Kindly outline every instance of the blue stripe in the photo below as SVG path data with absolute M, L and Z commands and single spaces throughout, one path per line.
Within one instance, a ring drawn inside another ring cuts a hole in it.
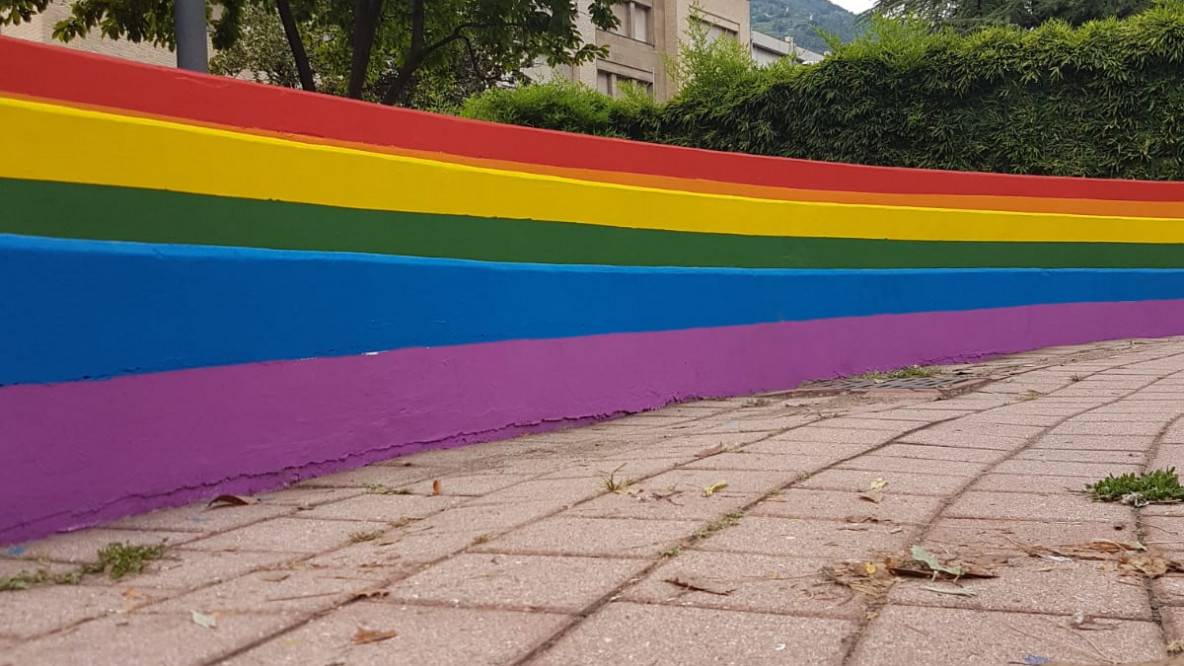
M 963 310 L 1054 303 L 1184 299 L 1184 270 L 813 270 L 648 268 L 512 264 L 371 255 L 66 240 L 0 235 L 0 385 L 105 378 L 117 375 L 269 360 L 349 355 L 372 351 L 521 339 L 664 330 L 923 311 Z

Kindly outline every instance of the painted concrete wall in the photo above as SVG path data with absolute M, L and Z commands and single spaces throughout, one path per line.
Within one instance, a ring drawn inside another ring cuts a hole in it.
M 791 387 L 806 379 L 1109 338 L 1184 334 L 1184 184 L 1014 177 L 859 167 L 696 151 L 478 123 L 127 63 L 0 38 L 0 125 L 22 129 L 6 135 L 0 162 L 0 544 L 225 492 L 256 492 L 309 476 L 424 449 L 482 441 L 692 399 Z

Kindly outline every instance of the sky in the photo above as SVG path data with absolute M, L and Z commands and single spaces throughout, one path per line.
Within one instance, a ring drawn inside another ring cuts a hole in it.
M 832 2 L 854 13 L 860 13 L 872 7 L 874 3 L 874 0 L 829 0 Z

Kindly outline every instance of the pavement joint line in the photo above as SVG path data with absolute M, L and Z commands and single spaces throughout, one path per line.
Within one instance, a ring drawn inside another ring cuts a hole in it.
M 1161 608 L 1168 605 L 1155 592 L 1155 588 L 1150 578 L 1143 577 L 1143 586 L 1147 595 L 1153 621 L 1159 626 L 1165 637 L 1167 636 L 1167 629 Z M 1144 471 L 1150 471 L 1150 465 L 1163 445 L 1163 440 L 1166 435 L 1176 424 L 1184 422 L 1184 414 L 1169 421 L 1161 428 L 1151 446 L 1151 451 L 1144 466 Z M 1140 543 L 1147 543 L 1148 535 L 1142 509 L 1146 507 L 1135 507 L 1135 513 L 1136 537 Z
M 927 421 L 894 437 L 886 442 L 822 467 L 810 474 L 814 475 L 834 468 L 844 463 L 897 442 L 902 438 L 938 425 L 958 420 L 963 415 L 956 415 L 949 418 L 936 421 Z M 617 598 L 626 590 L 638 581 L 642 580 L 664 563 L 668 558 L 660 557 L 639 573 L 635 580 L 624 583 L 578 613 L 576 617 L 585 618 L 589 617 L 602 607 Z M 520 658 L 513 662 L 511 666 L 523 666 L 537 656 L 543 653 L 579 625 L 579 620 L 561 628 L 540 644 Z M 867 622 L 858 623 L 858 629 L 849 640 L 844 662 L 847 660 L 862 634 Z M 732 511 L 738 511 L 742 514 L 736 521 L 742 520 L 753 507 L 766 500 L 768 496 L 761 496 L 757 500 Z M 696 533 L 682 540 L 680 547 L 690 548 L 701 540 L 709 539 L 713 534 L 700 538 Z M 978 414 L 1012 404 L 1008 402 L 1001 405 L 971 412 L 971 414 Z M 792 481 L 778 489 L 782 491 L 789 489 L 801 481 Z M 1011 376 L 1017 376 L 1055 365 L 1050 364 L 1039 368 L 1034 368 Z M 765 438 L 735 448 L 742 449 L 768 439 Z M 777 435 L 795 429 L 790 427 Z M 890 406 L 883 411 L 895 408 Z
M 537 655 L 581 622 L 581 618 L 589 616 L 605 604 L 615 599 L 614 595 L 634 585 L 666 561 L 666 557 L 659 557 L 636 576 L 606 595 L 603 599 L 588 606 L 575 616 L 575 620 L 545 640 L 515 664 L 520 664 Z M 970 407 L 968 413 L 954 415 L 946 419 L 920 422 L 919 426 L 909 430 L 886 442 L 820 468 L 815 473 L 833 468 L 842 463 L 869 454 L 894 443 L 900 438 L 932 427 L 1017 404 L 1014 400 L 987 407 Z M 305 625 L 309 622 L 331 613 L 347 604 L 332 604 L 325 608 L 311 613 L 287 626 L 279 629 L 262 638 L 211 659 L 204 663 L 214 664 L 250 650 Z M 870 403 L 858 403 L 844 406 L 843 409 L 860 409 L 861 411 L 841 414 L 847 416 L 875 418 L 875 414 L 900 408 L 923 407 L 934 400 L 911 401 L 905 396 L 892 396 L 897 399 L 874 400 Z M 1173 370 L 1166 374 L 1146 373 L 1137 376 L 1153 378 L 1150 383 L 1134 389 L 1122 389 L 1123 393 L 1113 399 L 1070 414 L 1057 421 L 1057 425 L 1068 419 L 1111 405 L 1177 375 L 1184 375 L 1184 371 Z M 1070 352 L 1063 355 L 1056 355 L 1046 358 L 1048 362 L 1042 365 L 1020 364 L 1004 367 L 1017 369 L 1010 375 L 999 367 L 987 368 L 993 376 L 1003 375 L 1008 378 L 1018 377 L 1050 368 L 1075 362 L 1072 358 L 1076 352 Z M 209 582 L 184 591 L 181 595 L 167 597 L 144 604 L 141 608 L 148 608 L 159 603 L 204 590 L 217 585 L 230 582 L 260 572 L 284 567 L 275 565 L 265 565 L 250 568 L 237 576 Z M 463 553 L 469 552 L 470 545 L 458 551 L 408 569 L 387 577 L 377 586 L 388 586 Z M 818 418 L 786 428 L 770 431 L 757 431 L 768 433 L 763 437 L 735 448 L 741 449 L 760 443 L 789 431 L 826 422 L 830 417 L 822 417 L 819 412 Z M 1173 353 L 1151 358 L 1141 358 L 1125 363 L 1115 365 L 1089 373 L 1088 378 L 1136 365 L 1184 355 L 1184 353 Z M 348 543 L 335 548 L 315 553 L 288 553 L 294 557 L 285 562 L 285 566 L 330 554 L 354 545 Z M 743 408 L 739 406 L 717 411 L 713 408 L 701 410 L 707 413 L 689 420 L 663 424 L 662 427 L 705 420 L 738 411 Z M 206 534 L 202 539 L 251 526 L 280 517 L 313 518 L 301 516 L 297 513 L 264 518 Z M 1123 354 L 1134 348 L 1134 343 L 1129 347 L 1084 351 L 1080 355 L 1095 358 L 1105 358 Z M 953 494 L 942 494 L 948 498 L 942 508 L 925 527 L 927 532 L 950 504 L 963 494 L 974 481 L 974 479 Z M 527 524 L 551 518 L 568 509 L 594 500 L 606 493 L 600 493 L 592 497 L 562 507 L 554 512 L 533 519 Z M 42 638 L 67 631 L 81 624 L 108 616 L 103 614 L 38 635 Z M 975 481 L 995 466 L 1014 458 L 1020 453 L 1031 448 L 1033 443 L 1029 444 L 1015 451 L 985 471 L 975 476 Z M 671 471 L 680 469 L 700 460 L 696 459 L 679 463 L 668 469 L 655 472 L 642 478 L 643 480 Z M 482 496 L 466 498 L 456 505 L 436 510 L 427 515 L 436 515 L 450 509 L 468 505 Z M 845 659 L 849 658 L 863 633 L 865 622 L 852 637 Z M 1142 350 L 1144 354 L 1159 344 L 1168 344 L 1179 342 L 1178 337 L 1156 341 L 1151 341 L 1148 348 Z M 507 489 L 547 476 L 552 472 L 541 472 L 511 485 Z M 1175 420 L 1164 426 L 1152 446 L 1158 447 L 1164 435 L 1172 425 L 1183 417 L 1178 416 Z M 350 496 L 316 504 L 316 506 L 325 506 L 355 498 L 361 495 Z M 745 513 L 767 498 L 762 496 L 740 509 Z M 140 531 L 147 533 L 162 531 L 149 528 L 116 528 L 121 530 Z M 1058 391 L 1078 384 L 1069 383 L 1045 395 L 1041 398 L 1052 397 Z M 205 551 L 188 551 L 185 547 L 189 543 L 177 545 L 177 549 L 181 551 L 200 553 Z M 1032 437 L 1038 439 L 1054 426 L 1044 426 L 1043 431 Z M 266 552 L 277 555 L 286 555 L 269 551 L 234 550 L 237 552 Z M 781 487 L 788 490 L 800 481 L 792 481 Z M 445 474 L 464 470 L 458 469 L 436 470 Z M 634 559 L 617 556 L 604 556 L 610 559 Z M 1175 388 L 1172 384 L 1160 384 L 1165 389 Z M 504 534 L 522 526 L 502 530 Z M 1154 454 L 1149 453 L 1147 461 L 1154 460 Z M 689 539 L 698 542 L 697 535 L 692 535 Z M 1084 521 L 1070 521 L 1076 525 Z M 790 613 L 789 615 L 803 615 L 800 613 Z M 423 478 L 431 478 L 431 473 Z M 589 441 L 597 438 L 590 436 Z M 1155 613 L 1158 620 L 1158 609 Z M 677 405 L 673 402 L 669 407 Z
M 952 505 L 981 477 L 990 473 L 1005 462 L 1015 459 L 1017 455 L 1029 449 L 1050 431 L 1061 424 L 1077 416 L 1118 402 L 1141 389 L 1134 389 L 1107 402 L 1064 417 L 1052 425 L 1043 427 L 1043 430 L 1030 437 L 1026 445 L 1014 451 L 1009 455 L 978 473 L 975 477 L 962 486 L 943 501 L 927 525 L 921 530 L 917 538 L 918 542 L 923 541 L 926 534 L 932 531 L 933 526 Z M 875 618 L 870 619 L 866 618 L 858 623 L 856 630 L 849 639 L 841 663 L 845 666 L 850 663 L 857 649 L 861 645 L 869 627 Z M 1102 374 L 1106 371 L 1086 374 L 1086 378 Z M 982 413 L 998 408 L 989 408 L 977 413 Z M 1178 355 L 1174 353 L 1163 356 L 1167 358 Z M 1152 380 L 1149 385 L 1159 380 Z M 886 599 L 883 605 L 888 605 Z

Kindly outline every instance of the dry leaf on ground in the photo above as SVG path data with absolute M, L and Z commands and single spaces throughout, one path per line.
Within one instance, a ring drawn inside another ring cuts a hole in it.
M 702 450 L 694 454 L 696 458 L 704 458 L 712 456 L 722 452 L 725 450 L 725 445 L 721 443 Z
M 216 628 L 217 624 L 215 615 L 208 615 L 195 611 L 191 612 L 192 621 L 200 626 L 210 629 Z
M 728 482 L 722 480 L 707 486 L 703 489 L 703 497 L 711 497 L 714 493 L 728 486 Z
M 351 638 L 351 642 L 355 644 L 365 644 L 383 641 L 394 637 L 397 635 L 395 631 L 382 631 L 359 628 Z
M 234 506 L 243 506 L 255 504 L 259 501 L 257 498 L 225 494 L 217 497 L 212 500 L 207 504 L 207 508 L 218 508 Z
M 441 494 L 442 488 L 441 479 L 434 479 L 432 483 L 432 489 L 431 496 L 437 496 Z
M 949 595 L 969 597 L 976 596 L 977 592 L 973 588 L 965 587 L 945 587 L 921 586 L 920 589 L 935 593 Z

